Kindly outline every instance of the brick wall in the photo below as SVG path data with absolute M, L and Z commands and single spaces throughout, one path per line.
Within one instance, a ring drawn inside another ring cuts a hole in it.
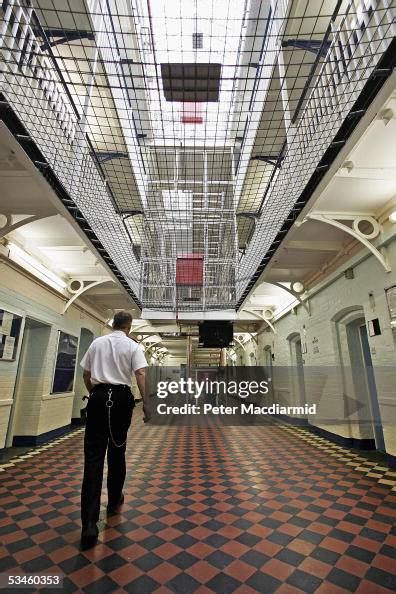
M 348 341 L 350 327 L 346 324 L 362 317 L 366 322 L 378 317 L 382 335 L 368 337 L 387 452 L 396 456 L 396 331 L 391 329 L 385 289 L 396 284 L 396 240 L 393 236 L 387 246 L 387 254 L 393 270 L 387 274 L 373 255 L 359 253 L 347 266 L 353 265 L 355 278 L 348 281 L 340 270 L 309 298 L 311 313 L 310 317 L 303 307 L 299 306 L 274 322 L 277 334 L 265 331 L 258 335 L 258 345 L 252 340 L 247 343 L 244 352 L 239 346 L 237 364 L 248 364 L 250 352 L 254 352 L 258 365 L 265 365 L 265 348 L 271 347 L 274 354 L 273 366 L 276 378 L 274 387 L 275 401 L 294 405 L 302 399 L 298 391 L 298 377 L 290 371 L 290 366 L 295 364 L 295 345 L 293 341 L 298 334 L 306 345 L 306 352 L 302 355 L 304 363 L 305 394 L 307 403 L 317 402 L 318 410 L 317 418 L 308 418 L 309 422 L 344 437 L 369 438 L 373 436 L 371 423 L 363 423 L 364 419 L 372 417 L 360 393 L 356 393 L 356 381 L 353 377 Z M 331 419 L 345 419 L 345 408 L 349 398 L 356 400 L 361 408 L 355 415 L 348 415 L 347 422 L 331 424 Z

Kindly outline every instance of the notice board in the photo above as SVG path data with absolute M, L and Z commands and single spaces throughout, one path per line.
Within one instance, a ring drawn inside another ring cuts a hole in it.
M 20 334 L 22 323 L 22 317 L 2 309 L 0 309 L 0 361 L 14 361 L 16 357 Z

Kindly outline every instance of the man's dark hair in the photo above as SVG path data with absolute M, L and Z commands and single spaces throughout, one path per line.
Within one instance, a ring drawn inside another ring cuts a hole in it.
M 115 330 L 125 328 L 129 326 L 132 322 L 132 315 L 129 313 L 125 311 L 119 311 L 121 312 L 117 312 L 114 316 L 113 323 L 113 329 Z

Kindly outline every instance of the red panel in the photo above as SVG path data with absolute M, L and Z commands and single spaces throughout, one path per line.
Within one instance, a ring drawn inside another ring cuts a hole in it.
M 202 108 L 200 104 L 192 102 L 185 102 L 183 106 L 183 110 L 181 116 L 181 122 L 184 124 L 203 124 Z
M 186 285 L 203 286 L 203 256 L 198 254 L 186 254 L 177 258 L 176 265 L 176 285 Z

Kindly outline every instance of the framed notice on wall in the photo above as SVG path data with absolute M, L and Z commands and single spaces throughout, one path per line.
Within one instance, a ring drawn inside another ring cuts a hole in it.
M 78 338 L 72 335 L 59 331 L 57 354 L 52 389 L 52 393 L 72 392 L 73 390 L 78 342 Z
M 0 361 L 15 361 L 18 346 L 22 321 L 22 317 L 5 310 L 0 309 Z

